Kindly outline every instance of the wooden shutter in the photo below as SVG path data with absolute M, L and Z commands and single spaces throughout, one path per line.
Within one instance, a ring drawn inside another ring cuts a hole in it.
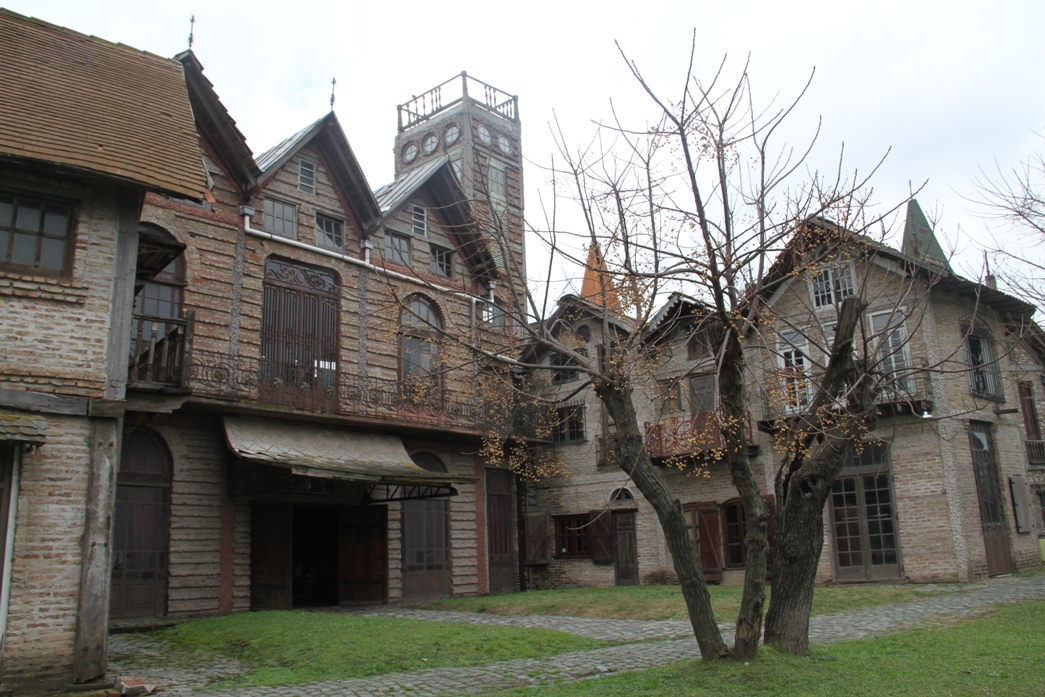
M 589 524 L 588 528 L 592 561 L 596 564 L 613 564 L 612 517 L 610 511 L 596 510 L 589 513 Z
M 697 502 L 697 507 L 699 522 L 699 542 L 701 562 L 706 582 L 720 582 L 722 578 L 722 544 L 721 540 L 719 506 L 714 502 Z
M 1022 533 L 1032 532 L 1030 499 L 1029 490 L 1023 475 L 1011 475 L 1009 480 L 1017 528 L 1017 532 Z
M 525 535 L 526 563 L 531 565 L 551 563 L 551 542 L 550 538 L 551 528 L 549 515 L 545 513 L 532 513 L 525 516 Z

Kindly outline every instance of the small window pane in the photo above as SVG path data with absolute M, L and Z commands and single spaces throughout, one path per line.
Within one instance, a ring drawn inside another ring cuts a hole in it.
M 0 226 L 8 227 L 12 224 L 14 210 L 13 199 L 6 197 L 0 197 Z
M 37 237 L 33 235 L 20 234 L 16 233 L 14 236 L 14 240 L 11 257 L 11 263 L 30 266 L 35 265 L 36 257 Z
M 42 213 L 42 206 L 38 203 L 21 201 L 18 208 L 16 228 L 37 232 L 40 228 L 40 221 Z
M 431 264 L 430 269 L 433 274 L 449 278 L 452 270 L 452 254 L 451 250 L 433 245 L 431 247 Z
M 10 241 L 10 232 L 6 230 L 0 230 L 0 262 L 8 260 L 8 252 Z
M 44 232 L 49 235 L 65 237 L 68 231 L 68 210 L 63 208 L 54 206 L 47 206 L 46 215 L 44 225 Z
M 504 170 L 491 165 L 489 172 L 489 192 L 491 196 L 502 199 L 506 198 L 506 179 Z
M 412 230 L 415 235 L 421 236 L 425 236 L 427 231 L 427 210 L 422 206 L 418 206 L 414 205 L 412 211 Z
M 315 194 L 315 164 L 306 160 L 301 160 L 299 170 L 299 189 L 304 192 L 311 194 Z
M 63 239 L 43 238 L 41 246 L 40 267 L 52 269 L 61 269 L 63 266 L 63 262 L 65 243 Z

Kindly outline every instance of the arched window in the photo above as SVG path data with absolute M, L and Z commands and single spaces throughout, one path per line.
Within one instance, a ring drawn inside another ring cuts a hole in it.
M 409 298 L 401 315 L 400 330 L 400 376 L 404 394 L 417 398 L 432 396 L 441 388 L 441 382 L 438 338 L 442 329 L 442 320 L 436 306 L 428 299 L 418 294 Z
M 634 497 L 630 490 L 626 488 L 619 488 L 614 490 L 611 494 L 609 502 L 612 504 L 634 503 Z

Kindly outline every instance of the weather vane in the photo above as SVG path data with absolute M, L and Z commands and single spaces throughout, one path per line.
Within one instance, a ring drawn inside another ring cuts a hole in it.
M 336 77 L 331 80 L 332 89 L 331 87 L 330 104 L 330 110 L 333 111 L 335 100 L 335 95 Z
M 194 29 L 195 17 L 193 13 L 190 18 L 190 33 L 188 37 L 188 46 L 191 51 L 194 41 Z

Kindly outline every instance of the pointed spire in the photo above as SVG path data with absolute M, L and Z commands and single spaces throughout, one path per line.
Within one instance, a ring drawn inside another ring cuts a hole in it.
M 935 262 L 950 270 L 948 259 L 941 246 L 935 238 L 933 230 L 915 199 L 911 199 L 908 204 L 902 247 L 902 252 L 907 255 L 920 260 Z
M 598 243 L 593 242 L 589 248 L 586 266 L 581 288 L 580 296 L 584 299 L 618 313 L 622 312 L 620 301 L 611 276 L 608 271 Z

